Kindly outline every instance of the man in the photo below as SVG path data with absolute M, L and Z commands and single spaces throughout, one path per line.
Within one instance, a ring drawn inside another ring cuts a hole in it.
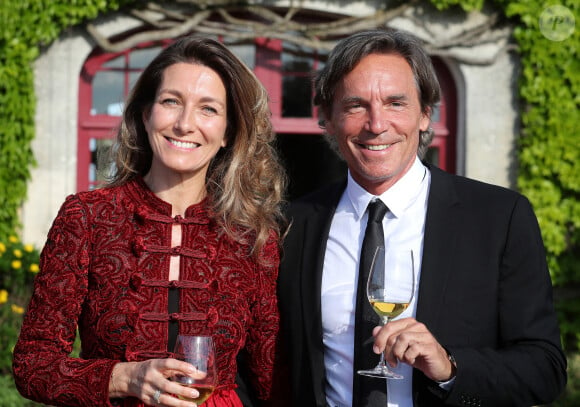
M 560 345 L 559 331 L 552 301 L 552 288 L 537 220 L 527 199 L 516 192 L 449 174 L 419 160 L 431 139 L 430 116 L 441 92 L 429 58 L 413 36 L 395 30 L 373 30 L 352 35 L 339 43 L 315 80 L 316 102 L 324 116 L 323 127 L 348 165 L 348 179 L 293 202 L 288 212 L 292 224 L 285 241 L 279 280 L 279 294 L 284 334 L 289 346 L 294 402 L 300 406 L 348 406 L 387 405 L 387 401 L 372 401 L 361 380 L 369 381 L 388 397 L 388 406 L 528 406 L 553 401 L 566 385 L 566 360 Z M 362 345 L 354 345 L 357 297 L 366 295 L 356 291 L 360 254 L 368 218 L 367 205 L 378 198 L 389 210 L 382 220 L 385 248 L 404 246 L 414 250 L 418 287 L 415 298 L 402 316 L 367 334 L 375 354 L 362 367 L 372 368 L 383 351 L 389 364 L 406 378 L 399 380 L 364 378 L 354 372 L 354 355 Z

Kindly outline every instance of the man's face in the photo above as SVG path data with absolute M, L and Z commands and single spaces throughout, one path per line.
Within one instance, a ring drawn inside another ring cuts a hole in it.
M 385 191 L 403 176 L 412 165 L 417 153 L 420 131 L 426 131 L 429 125 L 429 115 L 421 112 L 418 91 L 411 68 L 404 58 L 396 54 L 372 54 L 363 58 L 353 70 L 343 77 L 336 90 L 330 117 L 326 123 L 326 132 L 334 137 L 355 181 L 372 194 L 378 195 Z

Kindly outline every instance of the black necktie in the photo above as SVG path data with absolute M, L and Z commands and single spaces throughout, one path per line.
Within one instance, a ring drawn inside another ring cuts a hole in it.
M 378 363 L 380 357 L 372 351 L 373 340 L 372 335 L 372 329 L 380 324 L 378 315 L 372 309 L 367 299 L 366 288 L 369 272 L 375 251 L 378 246 L 384 246 L 384 238 L 382 221 L 388 209 L 381 200 L 377 199 L 369 203 L 368 209 L 369 215 L 362 246 L 356 300 L 354 363 L 353 394 L 353 407 L 379 406 L 383 407 L 387 404 L 386 389 L 386 380 L 359 375 L 357 371 L 363 369 L 370 369 Z

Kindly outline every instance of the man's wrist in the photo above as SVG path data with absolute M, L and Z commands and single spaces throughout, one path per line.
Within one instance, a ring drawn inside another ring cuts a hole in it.
M 444 348 L 447 354 L 447 357 L 450 364 L 451 370 L 450 376 L 445 380 L 437 381 L 437 383 L 442 384 L 440 383 L 445 383 L 455 378 L 457 369 L 457 363 L 454 357 L 448 349 Z

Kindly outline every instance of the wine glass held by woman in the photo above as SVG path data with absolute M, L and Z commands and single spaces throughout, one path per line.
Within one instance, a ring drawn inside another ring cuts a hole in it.
M 286 396 L 272 390 L 278 373 L 277 354 L 279 319 L 276 294 L 280 239 L 286 225 L 280 207 L 287 181 L 272 144 L 274 138 L 266 92 L 252 72 L 224 46 L 215 40 L 185 35 L 163 50 L 144 70 L 128 98 L 114 148 L 109 182 L 97 190 L 81 192 L 67 197 L 48 234 L 32 296 L 14 352 L 13 369 L 17 389 L 26 397 L 49 405 L 74 406 L 142 406 L 147 405 L 196 406 L 190 399 L 199 397 L 199 391 L 170 380 L 179 375 L 196 378 L 202 374 L 189 363 L 174 358 L 173 348 L 178 334 L 212 337 L 216 350 L 217 386 L 205 406 L 242 406 L 235 389 L 236 357 L 242 350 L 247 357 L 256 397 L 280 405 Z M 78 327 L 82 351 L 79 358 L 70 356 Z
M 181 399 L 192 401 L 199 405 L 203 404 L 211 395 L 214 391 L 217 384 L 217 374 L 214 343 L 211 336 L 201 336 L 179 335 L 175 344 L 174 357 L 191 364 L 200 374 L 187 376 L 182 374 L 177 374 L 171 379 L 183 386 L 194 388 L 200 394 L 196 397 L 177 396 Z

